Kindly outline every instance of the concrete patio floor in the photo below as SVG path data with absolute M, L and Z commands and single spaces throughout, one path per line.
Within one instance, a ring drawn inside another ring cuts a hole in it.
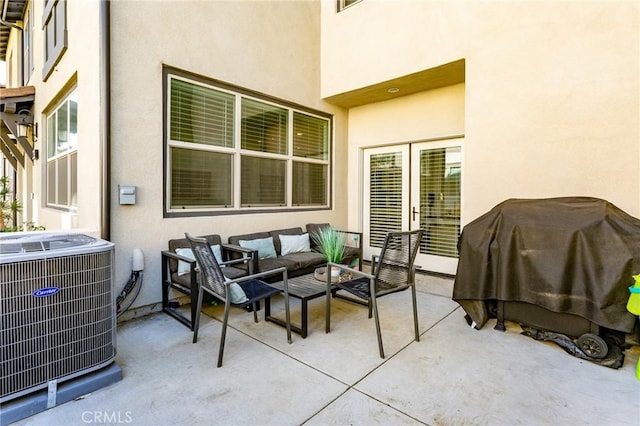
M 121 423 L 137 425 L 388 425 L 416 424 L 439 425 L 640 425 L 640 383 L 634 375 L 640 349 L 637 345 L 625 352 L 624 367 L 615 370 L 573 357 L 554 343 L 536 341 L 520 334 L 520 326 L 507 322 L 507 332 L 494 331 L 492 319 L 479 331 L 466 326 L 463 310 L 451 300 L 452 280 L 419 274 L 418 279 L 420 342 L 413 342 L 410 295 L 409 291 L 384 297 L 379 302 L 386 359 L 379 358 L 373 320 L 368 320 L 366 308 L 336 298 L 332 303 L 332 331 L 324 333 L 324 298 L 309 302 L 309 335 L 305 340 L 294 333 L 292 345 L 287 344 L 285 330 L 261 318 L 254 324 L 253 315 L 235 308 L 231 313 L 223 367 L 215 368 L 221 325 L 222 307 L 207 307 L 202 318 L 198 344 L 192 344 L 189 329 L 160 312 L 126 322 L 118 326 L 118 355 L 116 361 L 123 371 L 123 380 L 71 402 L 65 403 L 15 423 L 21 425 L 68 425 Z M 292 319 L 299 320 L 299 302 L 292 298 Z M 280 297 L 272 309 L 277 312 L 282 306 Z

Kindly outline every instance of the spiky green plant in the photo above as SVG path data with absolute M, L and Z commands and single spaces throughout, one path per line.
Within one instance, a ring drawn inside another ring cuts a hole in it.
M 342 261 L 345 253 L 345 246 L 344 235 L 332 227 L 326 227 L 322 228 L 319 228 L 312 236 L 320 251 L 324 255 L 328 262 L 339 263 Z
M 0 176 L 0 232 L 14 232 L 23 230 L 22 226 L 17 226 L 17 214 L 22 211 L 23 207 L 19 200 L 15 199 L 12 199 L 11 194 L 9 177 L 5 175 L 6 176 Z

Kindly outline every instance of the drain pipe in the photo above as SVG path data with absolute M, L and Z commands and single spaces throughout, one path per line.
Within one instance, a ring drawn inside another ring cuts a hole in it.
M 101 150 L 100 172 L 101 176 L 100 192 L 101 200 L 101 215 L 100 220 L 101 234 L 101 238 L 105 240 L 110 240 L 111 235 L 111 193 L 110 189 L 111 171 L 111 134 L 110 130 L 111 124 L 110 77 L 111 79 L 110 66 L 110 4 L 109 0 L 100 0 L 100 49 L 102 53 L 100 56 L 100 67 L 102 76 L 100 84 L 101 124 L 100 132 Z

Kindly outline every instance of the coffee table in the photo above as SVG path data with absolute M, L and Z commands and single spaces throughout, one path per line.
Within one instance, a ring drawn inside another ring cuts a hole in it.
M 326 282 L 317 280 L 312 273 L 287 279 L 289 296 L 300 299 L 301 303 L 301 322 L 299 326 L 291 324 L 291 330 L 301 335 L 302 338 L 306 338 L 308 334 L 308 301 L 327 295 Z M 286 328 L 285 322 L 278 318 L 272 317 L 270 311 L 270 299 L 265 299 L 265 320 Z M 283 281 L 272 283 L 269 284 L 283 291 Z

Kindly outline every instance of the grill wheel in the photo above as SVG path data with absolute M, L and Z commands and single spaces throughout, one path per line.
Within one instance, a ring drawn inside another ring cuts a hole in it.
M 579 337 L 577 342 L 580 349 L 587 355 L 592 358 L 599 359 L 605 358 L 608 353 L 608 346 L 606 342 L 599 336 L 595 334 L 589 333 L 585 333 Z

